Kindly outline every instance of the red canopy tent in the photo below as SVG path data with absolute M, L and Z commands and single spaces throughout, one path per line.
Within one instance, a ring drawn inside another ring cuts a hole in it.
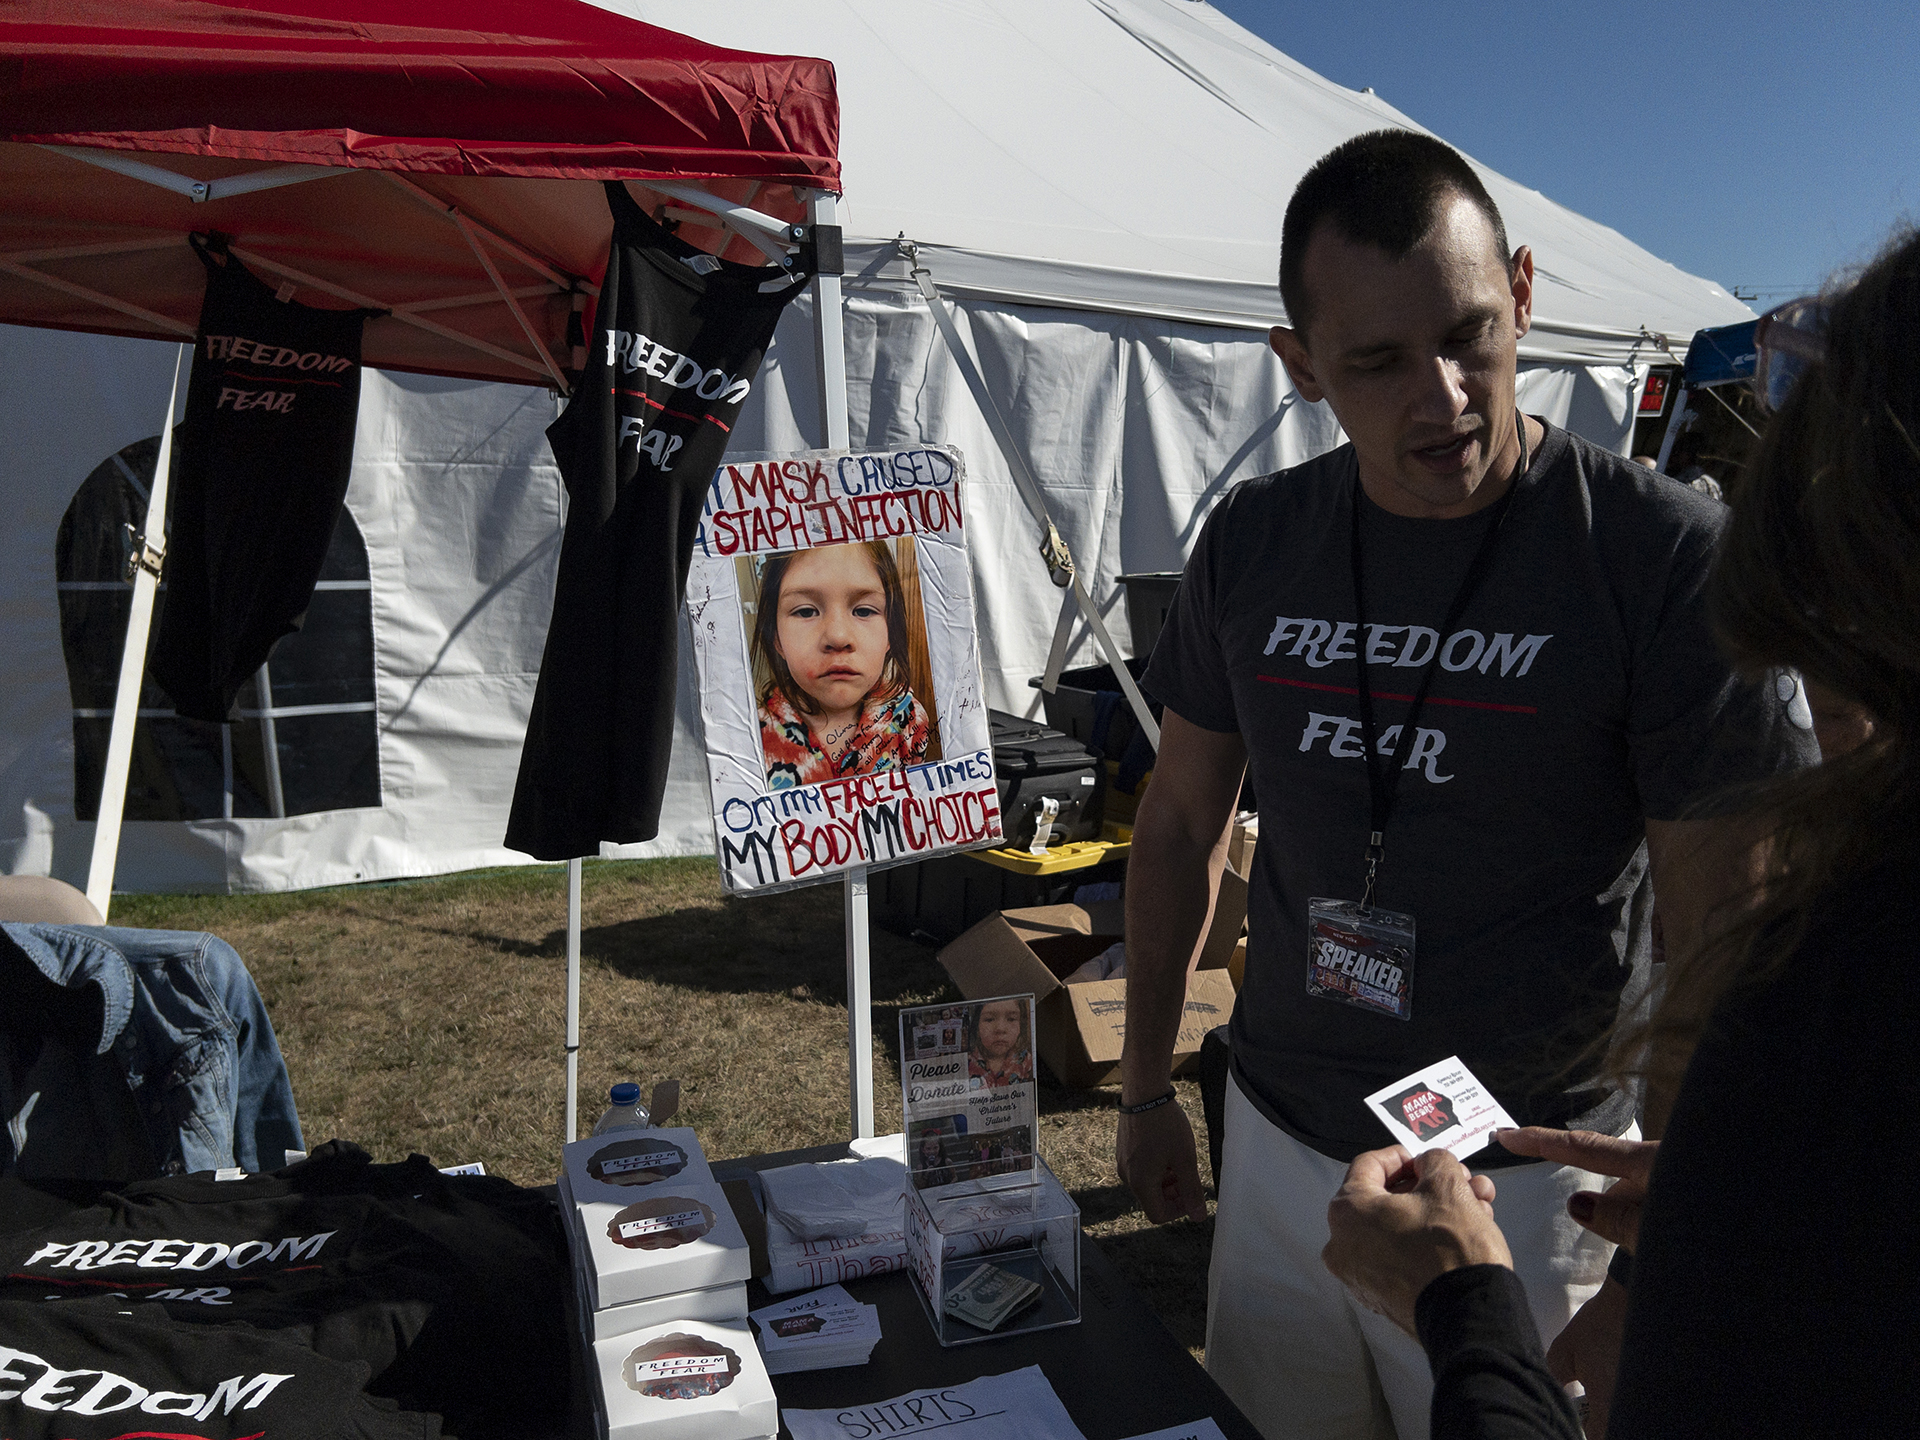
M 687 200 L 691 184 L 740 207 L 730 231 L 697 210 L 686 239 L 751 262 L 793 240 L 779 226 L 808 219 L 803 192 L 838 191 L 838 110 L 828 62 L 724 50 L 568 0 L 536 4 L 513 0 L 114 0 L 12 0 L 0 6 L 0 282 L 0 318 L 17 323 L 158 338 L 190 338 L 204 284 L 184 233 L 217 229 L 234 237 L 248 262 L 295 284 L 307 303 L 369 304 L 393 311 L 365 334 L 368 365 L 563 386 L 571 290 L 591 291 L 610 227 L 598 180 L 663 181 L 643 203 Z
M 249 267 L 281 281 L 306 304 L 383 308 L 364 330 L 367 366 L 567 388 L 583 335 L 573 318 L 590 308 L 612 227 L 601 181 L 622 180 L 655 216 L 680 222 L 682 238 L 733 260 L 785 263 L 802 247 L 816 247 L 815 314 L 827 445 L 845 446 L 847 429 L 838 265 L 838 106 L 829 62 L 723 49 L 567 0 L 0 0 L 0 322 L 160 339 L 192 340 L 205 280 L 185 236 L 219 230 Z M 147 521 L 128 570 L 135 594 L 118 689 L 88 892 L 104 915 L 108 906 L 153 594 L 160 571 L 171 407 Z M 872 1134 L 863 878 L 848 905 L 856 1131 Z M 569 884 L 568 1135 L 574 1132 L 579 862 Z

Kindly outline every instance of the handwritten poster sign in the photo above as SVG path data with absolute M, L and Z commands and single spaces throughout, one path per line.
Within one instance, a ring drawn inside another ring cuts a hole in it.
M 720 866 L 730 891 L 762 891 L 831 879 L 854 866 L 884 866 L 999 842 L 1003 838 L 982 688 L 960 494 L 965 468 L 957 450 L 921 445 L 893 451 L 807 453 L 723 464 L 709 486 L 696 539 L 687 592 Z

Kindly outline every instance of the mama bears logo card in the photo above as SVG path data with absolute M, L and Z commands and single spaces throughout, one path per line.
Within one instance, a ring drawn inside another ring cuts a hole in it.
M 1483 1149 L 1496 1129 L 1514 1127 L 1514 1121 L 1458 1057 L 1449 1057 L 1399 1080 L 1369 1096 L 1364 1102 L 1386 1127 L 1393 1139 L 1415 1154 L 1442 1147 L 1462 1159 Z

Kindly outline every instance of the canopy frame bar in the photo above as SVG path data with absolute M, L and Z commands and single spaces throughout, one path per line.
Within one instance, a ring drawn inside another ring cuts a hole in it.
M 569 275 L 498 231 L 459 212 L 458 208 L 400 173 L 385 170 L 371 172 L 384 178 L 413 198 L 458 224 L 464 223 L 508 255 L 563 290 L 570 290 L 578 286 L 597 296 L 599 288 Z
M 0 271 L 31 281 L 143 321 L 169 334 L 191 341 L 197 336 L 194 327 L 88 287 L 55 277 L 6 257 L 0 257 Z
M 346 172 L 353 167 L 289 164 L 203 181 L 114 152 L 60 145 L 44 145 L 42 149 L 180 194 L 195 204 L 325 178 Z
M 147 239 L 101 242 L 92 244 L 17 252 L 1 257 L 19 263 L 34 264 L 60 260 L 86 258 L 116 254 L 127 254 L 161 250 L 171 248 L 179 243 L 179 235 L 172 233 Z
M 509 289 L 492 259 L 486 252 L 476 231 L 465 216 L 456 208 L 447 212 L 494 286 L 501 301 L 506 305 L 561 393 L 570 393 L 571 387 L 561 372 L 548 348 Z
M 248 263 L 362 307 L 389 311 L 393 318 L 462 345 L 536 373 L 545 374 L 545 367 L 539 362 L 411 313 L 403 306 L 391 305 L 282 263 L 249 248 L 231 244 L 228 251 Z

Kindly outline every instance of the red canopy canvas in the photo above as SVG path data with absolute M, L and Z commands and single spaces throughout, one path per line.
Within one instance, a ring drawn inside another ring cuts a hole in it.
M 686 225 L 685 239 L 731 258 L 764 264 L 761 250 L 709 218 L 681 211 L 646 181 L 691 183 L 780 220 L 804 220 L 804 189 L 838 190 L 837 103 L 827 61 L 724 50 L 568 0 L 131 0 L 0 3 L 0 321 L 160 338 L 191 336 L 203 282 L 184 233 L 220 230 L 247 263 L 309 305 L 377 305 L 395 312 L 366 330 L 368 365 L 549 384 L 569 361 L 565 338 L 575 290 L 592 290 L 611 227 L 599 180 L 629 179 L 645 205 Z

